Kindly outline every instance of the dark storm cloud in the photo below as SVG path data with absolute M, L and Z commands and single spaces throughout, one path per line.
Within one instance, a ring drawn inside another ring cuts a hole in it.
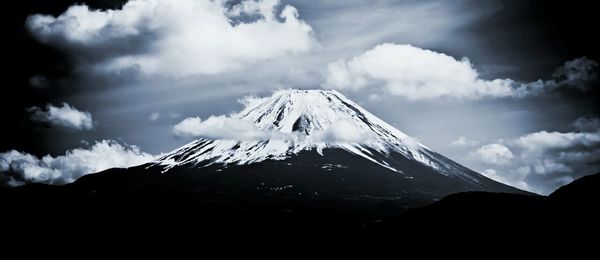
M 573 124 L 573 125 L 577 130 L 582 131 L 592 131 L 596 129 L 600 129 L 600 118 L 588 117 L 579 117 Z
M 539 95 L 549 92 L 571 92 L 575 91 L 583 93 L 589 92 L 598 86 L 599 81 L 598 72 L 599 67 L 597 62 L 584 57 L 582 57 L 567 61 L 561 66 L 556 69 L 552 75 L 552 79 L 544 81 L 540 80 L 529 83 L 520 83 L 516 90 L 518 96 Z

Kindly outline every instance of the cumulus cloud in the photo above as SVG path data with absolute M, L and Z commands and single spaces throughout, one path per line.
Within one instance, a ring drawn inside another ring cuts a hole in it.
M 531 173 L 541 175 L 554 175 L 562 173 L 572 173 L 582 165 L 600 162 L 600 129 L 595 132 L 553 132 L 541 131 L 525 135 L 509 141 L 511 145 L 521 150 L 520 154 L 520 158 L 526 170 Z
M 97 172 L 116 167 L 129 167 L 145 163 L 154 159 L 154 156 L 143 152 L 136 146 L 122 145 L 114 141 L 105 140 L 97 142 L 88 149 L 79 148 L 68 151 L 64 155 L 56 156 L 47 155 L 40 158 L 34 155 L 13 150 L 4 153 L 0 153 L 0 180 L 5 180 L 5 183 L 12 186 L 21 185 L 30 182 L 52 184 L 64 184 L 72 182 L 84 175 Z
M 405 97 L 413 100 L 444 97 L 475 98 L 486 96 L 497 96 L 502 97 L 511 95 L 511 80 L 496 80 L 490 81 L 479 79 L 478 74 L 468 59 L 457 60 L 445 54 L 423 49 L 409 45 L 384 43 L 348 61 L 342 60 L 328 64 L 328 74 L 324 87 L 340 89 L 359 89 L 369 87 L 382 87 L 391 94 Z
M 461 136 L 454 140 L 450 143 L 451 146 L 460 147 L 468 147 L 475 146 L 479 145 L 480 142 L 476 140 L 472 140 L 465 137 L 465 136 Z
M 470 154 L 469 156 L 475 159 L 485 163 L 497 165 L 504 165 L 509 163 L 514 156 L 510 149 L 504 145 L 498 144 L 488 144 L 482 146 Z
M 377 46 L 349 60 L 339 60 L 329 64 L 325 82 L 322 87 L 328 88 L 353 90 L 366 89 L 381 89 L 393 95 L 400 96 L 413 100 L 440 98 L 457 98 L 476 99 L 486 97 L 523 97 L 535 95 L 565 87 L 573 87 L 581 91 L 589 90 L 589 82 L 598 79 L 596 72 L 598 63 L 585 57 L 569 61 L 555 71 L 552 80 L 544 81 L 540 80 L 529 83 L 518 82 L 511 79 L 497 79 L 489 80 L 481 79 L 478 72 L 466 57 L 459 60 L 445 54 L 408 45 L 385 43 Z
M 63 103 L 62 107 L 57 107 L 50 104 L 47 104 L 45 109 L 35 106 L 27 109 L 27 111 L 31 113 L 30 119 L 37 122 L 47 123 L 51 125 L 60 126 L 81 130 L 88 130 L 93 128 L 93 124 L 92 115 L 88 112 L 84 111 L 80 111 L 66 103 Z
M 171 1 L 149 0 L 130 0 L 119 10 L 91 10 L 87 5 L 73 5 L 57 17 L 39 14 L 28 17 L 26 25 L 29 30 L 39 41 L 55 46 L 75 55 L 78 60 L 87 62 L 98 71 L 112 72 L 130 69 L 140 70 L 146 74 L 156 74 L 179 77 L 194 74 L 213 74 L 238 69 L 253 63 L 309 50 L 315 45 L 312 28 L 300 19 L 296 9 L 289 5 L 281 6 L 278 0 L 243 1 L 234 4 L 224 0 L 207 1 L 187 0 Z
M 498 140 L 497 144 L 485 145 L 470 153 L 468 159 L 483 163 L 482 167 L 494 166 L 494 171 L 484 170 L 483 174 L 493 179 L 524 189 L 542 194 L 547 194 L 559 187 L 579 177 L 600 171 L 600 127 L 594 124 L 595 118 L 585 118 L 587 131 L 559 132 L 540 131 L 513 138 Z M 581 118 L 576 121 L 574 125 L 582 124 Z
M 226 116 L 212 116 L 203 121 L 198 117 L 190 117 L 183 120 L 174 126 L 173 131 L 177 136 L 198 137 L 213 139 L 247 140 L 253 140 L 268 139 L 270 135 L 269 132 L 258 128 L 255 124 L 249 121 Z

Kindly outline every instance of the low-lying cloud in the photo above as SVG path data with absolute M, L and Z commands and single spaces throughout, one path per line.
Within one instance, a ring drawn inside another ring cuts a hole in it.
M 568 88 L 584 92 L 590 89 L 590 82 L 598 80 L 597 71 L 598 63 L 584 57 L 568 61 L 556 70 L 551 80 L 544 81 L 540 80 L 528 83 L 519 82 L 511 79 L 498 79 L 488 80 L 480 78 L 479 74 L 467 57 L 459 60 L 445 54 L 408 45 L 383 43 L 349 60 L 340 60 L 329 64 L 325 82 L 322 87 L 328 88 L 354 90 L 361 90 L 371 93 L 381 90 L 393 95 L 404 97 L 410 100 L 418 100 L 440 98 L 453 98 L 476 99 L 488 97 L 519 97 L 534 96 L 564 88 Z
M 155 157 L 149 154 L 142 152 L 137 146 L 122 145 L 114 141 L 108 140 L 102 140 L 87 148 L 79 148 L 67 151 L 65 155 L 57 156 L 46 155 L 40 158 L 34 155 L 13 150 L 4 153 L 0 153 L 0 185 L 18 186 L 27 183 L 64 184 L 72 182 L 84 175 L 101 171 L 111 168 L 120 167 L 128 167 L 138 165 L 152 161 Z
M 559 187 L 579 177 L 600 171 L 600 127 L 586 131 L 562 132 L 540 131 L 509 139 L 499 140 L 497 144 L 490 144 L 482 146 L 470 154 L 470 159 L 479 161 L 490 167 L 483 173 L 492 178 L 520 188 L 543 194 L 547 194 Z M 508 156 L 509 151 L 513 156 Z
M 179 77 L 194 74 L 214 74 L 239 69 L 250 64 L 283 56 L 307 51 L 315 45 L 312 28 L 299 18 L 298 12 L 293 6 L 280 4 L 278 0 L 243 1 L 233 4 L 229 1 L 220 0 L 212 1 L 181 0 L 175 1 L 144 0 L 130 0 L 119 10 L 91 10 L 87 5 L 74 5 L 57 17 L 50 15 L 36 14 L 29 17 L 26 24 L 29 31 L 40 41 L 64 50 L 74 55 L 77 61 L 82 62 L 101 72 L 117 72 L 130 69 L 139 70 L 147 75 L 154 74 Z
M 196 137 L 212 139 L 248 140 L 254 140 L 269 139 L 271 135 L 270 131 L 260 129 L 253 123 L 249 121 L 221 115 L 222 116 L 212 116 L 203 121 L 198 117 L 190 117 L 183 120 L 173 127 L 173 131 L 177 136 L 188 137 Z
M 214 139 L 222 139 L 242 141 L 251 141 L 273 139 L 282 140 L 291 144 L 297 142 L 305 142 L 314 144 L 321 143 L 362 143 L 371 140 L 371 136 L 367 130 L 363 129 L 349 118 L 345 119 L 343 118 L 336 121 L 322 129 L 317 129 L 305 133 L 278 131 L 275 125 L 268 124 L 260 126 L 249 120 L 243 119 L 243 115 L 272 98 L 278 95 L 276 91 L 271 97 L 265 97 L 247 96 L 238 100 L 244 107 L 240 112 L 229 115 L 211 116 L 204 120 L 199 117 L 188 117 L 173 126 L 173 133 L 179 137 L 184 137 Z
M 369 140 L 369 135 L 349 119 L 342 119 L 335 122 L 330 126 L 325 129 L 315 131 L 308 136 L 296 133 L 285 133 L 270 129 L 262 129 L 250 121 L 241 119 L 235 117 L 220 115 L 222 116 L 212 116 L 204 120 L 198 117 L 190 117 L 183 120 L 173 127 L 173 132 L 176 136 L 196 138 L 236 140 L 239 141 L 252 141 L 273 139 L 282 140 L 291 143 L 301 141 L 305 141 L 311 143 L 361 143 Z
M 361 143 L 366 141 L 370 138 L 369 133 L 361 129 L 352 120 L 348 119 L 342 119 L 335 122 L 329 127 L 327 129 L 316 131 L 311 137 L 311 141 L 315 143 Z
M 92 116 L 89 112 L 81 111 L 66 103 L 63 103 L 62 107 L 57 107 L 47 103 L 45 109 L 36 106 L 26 109 L 30 113 L 30 117 L 32 121 L 44 123 L 56 126 L 60 126 L 80 130 L 89 130 L 93 128 L 93 123 Z

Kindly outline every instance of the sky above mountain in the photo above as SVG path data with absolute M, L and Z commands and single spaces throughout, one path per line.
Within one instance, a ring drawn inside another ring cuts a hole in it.
M 0 138 L 0 171 L 13 173 L 1 175 L 0 181 L 17 183 L 24 180 L 45 181 L 74 176 L 115 166 L 127 166 L 146 161 L 191 141 L 194 137 L 181 132 L 213 119 L 239 111 L 255 98 L 270 96 L 277 89 L 335 89 L 372 113 L 431 148 L 487 176 L 523 189 L 545 194 L 574 179 L 600 170 L 600 125 L 598 99 L 598 41 L 588 36 L 593 29 L 593 8 L 583 1 L 566 4 L 552 4 L 547 1 L 328 1 L 263 0 L 259 1 L 213 1 L 105 0 L 61 1 L 23 1 L 4 11 L 9 71 L 1 104 L 5 132 Z

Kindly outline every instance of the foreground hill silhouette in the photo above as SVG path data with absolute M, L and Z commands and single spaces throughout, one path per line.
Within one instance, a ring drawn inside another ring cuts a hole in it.
M 162 192 L 142 192 L 128 193 L 123 191 L 111 193 L 98 193 L 57 186 L 34 184 L 1 192 L 4 212 L 0 217 L 0 221 L 11 224 L 5 226 L 4 231 L 31 232 L 74 232 L 80 235 L 120 233 L 124 232 L 134 237 L 161 234 L 173 234 L 179 232 L 209 234 L 228 234 L 279 233 L 283 231 L 285 235 L 308 235 L 325 234 L 331 236 L 360 236 L 374 234 L 397 234 L 425 236 L 433 234 L 453 234 L 458 231 L 474 235 L 512 234 L 526 230 L 535 234 L 597 229 L 598 209 L 600 194 L 600 173 L 578 179 L 547 196 L 478 192 L 456 193 L 425 207 L 409 210 L 391 201 L 383 201 L 375 205 L 365 205 L 351 201 L 346 202 L 321 200 L 317 202 L 291 198 L 284 200 L 256 195 L 246 194 L 244 198 L 226 194 L 216 194 L 211 197 L 174 191 Z M 106 174 L 118 174 L 118 169 L 112 169 Z

